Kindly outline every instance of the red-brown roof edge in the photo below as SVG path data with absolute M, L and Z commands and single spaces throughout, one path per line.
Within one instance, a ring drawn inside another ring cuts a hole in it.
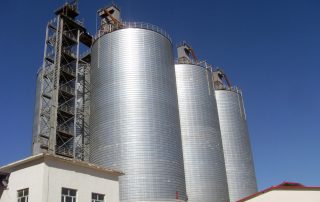
M 255 197 L 273 190 L 287 190 L 308 189 L 319 189 L 320 191 L 320 186 L 304 186 L 303 184 L 295 182 L 286 182 L 286 181 L 276 186 L 272 186 L 259 192 L 255 193 L 237 201 L 238 202 L 244 202 Z

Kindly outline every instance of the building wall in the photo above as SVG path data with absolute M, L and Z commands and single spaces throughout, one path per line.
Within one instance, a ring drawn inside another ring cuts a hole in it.
M 106 177 L 106 174 L 80 167 L 68 164 L 64 164 L 63 162 L 53 162 L 48 161 L 47 164 L 50 166 L 46 166 L 45 169 L 48 177 L 46 182 L 46 186 L 50 188 L 44 190 L 48 196 L 48 202 L 56 202 L 61 200 L 61 187 L 69 188 L 77 190 L 77 202 L 86 202 L 91 201 L 91 194 L 92 192 L 106 195 L 105 196 L 107 202 L 119 202 L 119 186 L 118 177 Z
M 26 189 L 24 188 L 29 188 L 29 201 L 32 202 L 45 202 L 44 197 L 45 199 L 44 194 L 41 190 L 44 185 L 45 173 L 45 164 L 38 161 L 36 162 L 28 163 L 28 164 L 23 167 L 25 168 L 16 168 L 10 175 L 9 181 L 7 189 L 3 191 L 2 195 L 0 197 L 0 202 L 13 202 L 17 201 L 17 190 Z
M 258 196 L 254 198 L 248 200 L 245 202 L 319 202 L 320 200 L 320 191 L 318 190 L 274 190 Z
M 0 202 L 12 202 L 17 201 L 17 190 L 29 188 L 29 202 L 54 202 L 61 201 L 61 191 L 62 187 L 69 188 L 77 190 L 77 202 L 86 202 L 91 201 L 91 194 L 92 192 L 106 195 L 105 196 L 107 202 L 119 202 L 119 188 L 118 177 L 109 175 L 105 173 L 74 165 L 52 160 L 47 160 L 46 163 L 41 162 L 31 164 L 25 167 L 17 169 L 11 173 L 9 180 L 8 189 L 0 193 Z

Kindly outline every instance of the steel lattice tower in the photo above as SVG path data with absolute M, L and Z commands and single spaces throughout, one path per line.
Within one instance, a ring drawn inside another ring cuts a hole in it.
M 92 43 L 92 37 L 87 31 L 82 22 L 75 18 L 79 15 L 77 2 L 72 3 L 67 3 L 55 11 L 56 17 L 48 23 L 46 30 L 45 46 L 43 64 L 38 73 L 37 82 L 36 102 L 34 118 L 33 133 L 33 154 L 47 152 L 81 160 L 88 160 L 89 145 L 88 120 L 90 111 L 89 106 L 90 62 L 91 58 L 89 49 Z

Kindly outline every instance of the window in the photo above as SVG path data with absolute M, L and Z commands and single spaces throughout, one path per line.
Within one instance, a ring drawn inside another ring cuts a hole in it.
M 96 193 L 92 193 L 92 202 L 104 202 L 104 199 L 105 195 Z
M 18 202 L 28 202 L 29 190 L 27 187 L 26 189 L 18 190 L 17 192 L 17 196 Z
M 62 188 L 61 201 L 62 202 L 76 202 L 76 194 L 77 190 L 66 188 Z

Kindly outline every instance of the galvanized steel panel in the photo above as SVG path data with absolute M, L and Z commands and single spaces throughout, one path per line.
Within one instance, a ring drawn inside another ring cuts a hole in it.
M 245 112 L 243 104 L 241 92 L 234 90 L 216 90 L 216 97 L 218 109 L 222 139 L 223 144 L 225 161 L 228 183 L 230 201 L 233 202 L 257 192 L 256 179 L 248 131 Z
M 151 30 L 135 28 L 126 28 L 109 33 L 99 38 L 94 44 L 92 50 L 90 128 L 91 141 L 90 162 L 122 171 L 126 174 L 120 177 L 120 201 L 175 201 L 177 194 L 182 201 L 186 199 L 183 163 L 176 84 L 171 43 L 165 36 Z
M 34 110 L 33 125 L 33 135 L 32 154 L 34 155 L 38 154 L 42 152 L 41 150 L 39 141 L 37 140 L 40 130 L 40 118 L 41 92 L 43 83 L 42 82 L 43 70 L 44 69 L 40 68 L 37 74 L 36 87 L 35 106 Z
M 228 196 L 228 191 L 222 144 L 216 103 L 213 86 L 211 80 L 211 72 L 203 67 L 189 64 L 177 64 L 175 67 L 180 118 L 182 139 L 184 162 L 185 173 L 187 194 L 189 202 L 225 202 L 229 201 Z

